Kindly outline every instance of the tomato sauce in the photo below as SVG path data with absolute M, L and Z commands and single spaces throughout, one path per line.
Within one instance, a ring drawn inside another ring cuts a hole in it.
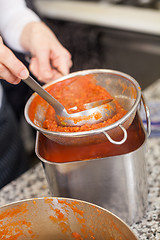
M 130 126 L 127 131 L 127 139 L 124 144 L 119 145 L 113 144 L 109 142 L 106 137 L 106 141 L 101 143 L 82 146 L 67 146 L 59 144 L 47 138 L 42 134 L 39 135 L 38 144 L 38 151 L 41 157 L 46 160 L 53 162 L 61 163 L 68 162 L 87 160 L 92 159 L 101 158 L 120 155 L 122 154 L 126 154 L 133 151 L 137 149 L 144 143 L 145 135 L 142 125 L 141 121 L 138 114 L 136 114 L 135 118 Z
M 85 110 L 84 105 L 86 103 L 113 98 L 115 105 L 116 109 L 116 113 L 113 117 L 108 119 L 105 121 L 96 124 L 88 125 L 90 124 L 85 124 L 81 126 L 74 126 L 70 127 L 64 126 L 58 126 L 55 116 L 55 110 L 48 104 L 45 115 L 45 119 L 42 124 L 42 127 L 48 130 L 58 132 L 76 132 L 87 131 L 99 128 L 105 127 L 117 121 L 121 118 L 126 114 L 126 110 L 123 109 L 120 105 L 110 94 L 105 88 L 96 84 L 96 80 L 92 74 L 89 74 L 85 76 L 78 76 L 62 81 L 56 83 L 45 89 L 60 102 L 66 109 L 68 113 L 72 113 L 81 111 Z M 30 105 L 29 114 L 30 119 L 37 125 L 40 124 L 35 120 L 39 105 L 41 107 L 45 106 L 45 101 L 39 96 L 36 96 Z M 75 110 L 72 108 L 76 106 L 78 108 Z M 98 114 L 96 117 L 99 118 Z M 109 108 L 109 103 L 108 106 Z

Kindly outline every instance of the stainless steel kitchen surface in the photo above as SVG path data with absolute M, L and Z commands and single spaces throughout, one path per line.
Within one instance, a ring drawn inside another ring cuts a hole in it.
M 133 6 L 140 7 L 144 7 L 156 9 L 160 9 L 160 4 L 159 0 L 81 0 L 81 2 L 89 2 L 93 3 L 91 2 L 101 3 L 105 3 L 120 4 Z M 51 1 L 68 1 L 66 0 L 48 0 Z M 74 2 L 78 2 L 79 1 L 80 3 L 80 0 L 71 0 Z M 38 0 L 40 1 L 42 0 Z
M 39 0 L 35 0 L 35 8 L 42 18 L 53 30 L 64 46 L 69 49 L 73 57 L 73 64 L 72 71 L 87 69 L 104 68 L 118 70 L 129 74 L 135 78 L 143 89 L 145 88 L 155 81 L 160 78 L 160 19 L 157 13 L 160 15 L 160 11 L 158 10 L 159 2 L 158 0 L 145 0 L 149 3 L 140 4 L 140 0 L 136 0 L 132 2 L 128 0 L 114 0 L 115 4 L 104 4 L 108 1 L 55 1 L 51 0 L 47 1 Z M 72 8 L 77 10 L 77 16 L 74 12 L 72 17 Z M 84 19 L 89 9 L 88 18 Z M 111 21 L 106 17 L 109 13 Z M 127 3 L 131 5 L 130 8 L 126 7 Z M 94 14 L 97 19 L 97 25 L 94 18 Z M 101 4 L 99 9 L 96 2 Z M 121 27 L 117 22 L 122 21 Z M 102 13 L 101 19 L 98 17 Z M 117 4 L 116 1 L 122 2 Z M 117 17 L 113 15 L 117 13 Z M 74 6 L 75 3 L 79 5 Z M 155 17 L 153 22 L 154 15 Z

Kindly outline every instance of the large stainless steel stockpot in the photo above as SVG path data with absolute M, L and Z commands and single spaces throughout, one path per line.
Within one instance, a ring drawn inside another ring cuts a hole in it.
M 49 141 L 43 134 L 37 132 L 36 146 L 35 150 L 37 155 L 42 162 L 47 180 L 49 185 L 49 188 L 53 196 L 68 197 L 84 200 L 96 204 L 105 208 L 117 215 L 130 225 L 141 220 L 145 213 L 148 202 L 148 189 L 146 157 L 146 144 L 147 134 L 143 128 L 143 124 L 140 118 L 137 114 L 134 120 L 138 123 L 134 129 L 136 133 L 133 139 L 133 135 L 128 133 L 128 138 L 124 144 L 120 145 L 114 145 L 106 142 L 106 148 L 111 148 L 111 156 L 100 158 L 95 158 L 78 161 L 69 162 L 65 161 L 65 154 L 64 157 L 64 162 L 59 163 L 54 155 L 50 161 L 45 157 L 45 152 L 47 152 L 46 144 L 45 143 Z M 117 154 L 117 147 L 120 154 Z M 83 151 L 82 147 L 79 151 Z
M 138 240 L 138 239 L 127 225 L 119 218 L 110 212 L 98 206 L 82 201 L 72 199 L 58 198 L 53 198 L 44 198 L 25 200 L 7 205 L 0 208 L 0 239 L 3 240 L 32 240 L 61 240 L 59 239 L 68 240 L 92 240 L 128 240 Z
M 31 104 L 34 100 L 36 95 L 35 92 L 28 101 L 25 107 L 25 116 L 28 123 L 37 130 L 44 134 L 48 138 L 58 143 L 65 145 L 91 144 L 96 142 L 100 142 L 108 140 L 115 144 L 121 144 L 125 142 L 127 138 L 127 131 L 126 131 L 132 122 L 135 116 L 138 107 L 141 101 L 141 90 L 139 85 L 136 80 L 127 74 L 112 70 L 98 69 L 93 70 L 86 70 L 72 73 L 59 79 L 58 80 L 45 85 L 44 88 L 46 88 L 55 83 L 61 81 L 77 76 L 84 76 L 90 74 L 92 74 L 96 80 L 96 84 L 101 86 L 105 88 L 121 105 L 127 112 L 121 119 L 110 125 L 106 127 L 92 130 L 88 131 L 78 132 L 55 132 L 47 130 L 42 127 L 48 105 L 45 101 L 42 107 L 37 105 L 37 110 L 34 122 L 32 122 L 29 116 L 29 112 Z M 120 139 L 116 137 L 121 137 L 121 141 Z

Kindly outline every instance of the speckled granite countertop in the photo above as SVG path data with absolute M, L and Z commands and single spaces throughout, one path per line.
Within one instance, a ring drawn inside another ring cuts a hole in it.
M 137 236 L 141 240 L 147 240 L 145 239 L 154 240 L 160 240 L 160 137 L 155 138 L 148 138 L 148 152 L 147 156 L 148 172 L 148 176 L 149 190 L 148 199 L 149 205 L 146 214 L 140 222 L 133 225 L 131 227 Z M 39 163 L 34 167 L 24 174 L 19 178 L 6 186 L 0 190 L 0 205 L 8 204 L 9 203 L 24 199 L 33 198 L 37 197 L 50 196 L 50 192 L 49 192 L 43 169 L 41 163 Z M 145 91 L 145 96 L 148 102 L 151 99 L 160 99 L 160 79 L 147 89 Z

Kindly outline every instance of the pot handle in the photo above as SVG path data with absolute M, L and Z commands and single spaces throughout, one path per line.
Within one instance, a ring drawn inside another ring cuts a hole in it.
M 147 125 L 147 136 L 148 138 L 151 132 L 151 124 L 150 113 L 149 109 L 147 105 L 143 94 L 141 94 L 141 98 L 145 112 Z
M 125 128 L 121 125 L 119 125 L 119 126 L 123 132 L 124 134 L 123 139 L 119 141 L 116 141 L 111 138 L 107 132 L 103 132 L 104 134 L 108 139 L 111 143 L 119 145 L 124 143 L 126 141 L 127 137 L 127 132 Z

